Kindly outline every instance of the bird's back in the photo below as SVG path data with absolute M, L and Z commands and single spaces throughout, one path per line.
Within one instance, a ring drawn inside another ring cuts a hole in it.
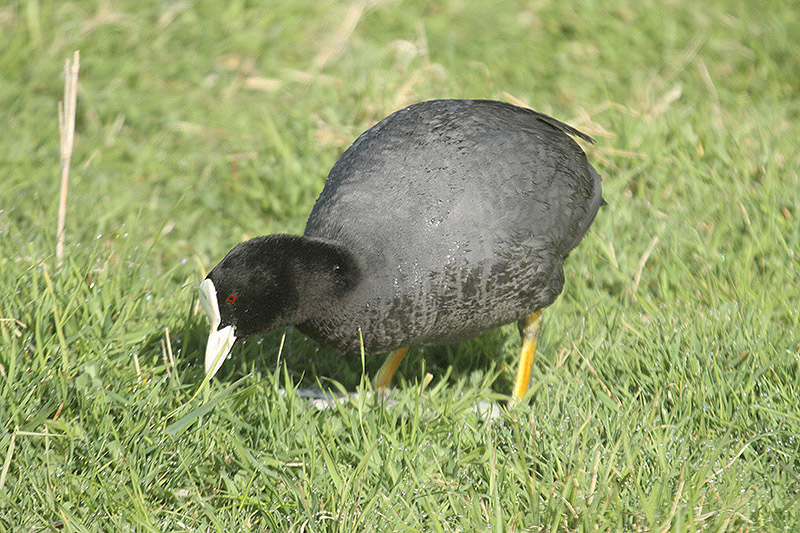
M 360 136 L 334 166 L 308 220 L 305 235 L 334 240 L 346 246 L 359 259 L 364 281 L 327 316 L 299 326 L 303 331 L 341 350 L 357 349 L 359 327 L 367 349 L 379 351 L 406 345 L 446 342 L 471 337 L 549 305 L 560 292 L 564 281 L 560 263 L 587 231 L 602 201 L 600 179 L 571 135 L 591 139 L 561 122 L 527 109 L 492 101 L 439 100 L 420 103 L 394 113 Z

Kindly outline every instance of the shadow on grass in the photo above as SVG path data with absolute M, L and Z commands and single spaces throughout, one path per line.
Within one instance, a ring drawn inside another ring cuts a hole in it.
M 387 353 L 365 354 L 363 368 L 360 353 L 341 353 L 323 346 L 291 327 L 237 341 L 228 358 L 214 379 L 228 382 L 247 374 L 266 375 L 273 373 L 278 364 L 285 367 L 295 384 L 300 387 L 327 387 L 327 382 L 339 382 L 346 390 L 355 390 L 365 371 L 368 379 L 373 377 L 385 360 Z M 445 377 L 450 383 L 484 379 L 487 372 L 506 367 L 505 371 L 499 371 L 493 387 L 499 392 L 510 390 L 516 368 L 516 358 L 508 354 L 517 350 L 518 336 L 500 328 L 484 336 L 457 344 L 419 347 L 412 347 L 399 369 L 393 381 L 395 387 L 405 381 L 410 384 L 421 382 L 430 373 L 434 384 Z M 207 326 L 202 317 L 188 317 L 183 323 L 170 328 L 175 366 L 182 376 L 181 382 L 201 382 L 204 376 L 204 355 L 208 332 Z M 165 335 L 161 332 L 152 336 L 142 347 L 140 358 L 151 357 L 153 353 L 163 351 L 160 345 Z

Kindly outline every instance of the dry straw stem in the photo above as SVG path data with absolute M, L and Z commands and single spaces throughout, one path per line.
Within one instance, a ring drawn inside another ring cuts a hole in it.
M 69 173 L 74 140 L 75 116 L 77 93 L 77 84 L 79 69 L 79 50 L 74 52 L 72 63 L 68 58 L 65 62 L 64 71 L 65 88 L 64 93 L 64 99 L 58 106 L 61 156 L 61 183 L 59 201 L 59 207 L 57 228 L 56 263 L 59 270 L 63 261 L 63 254 L 65 231 L 66 203 Z
M 633 280 L 633 283 L 629 290 L 632 300 L 636 302 L 636 293 L 640 283 L 643 270 L 649 258 L 659 241 L 657 234 L 652 239 L 647 249 L 640 258 Z

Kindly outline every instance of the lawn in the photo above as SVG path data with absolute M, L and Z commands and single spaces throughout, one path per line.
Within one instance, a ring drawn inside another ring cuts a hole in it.
M 506 2 L 364 0 L 335 2 L 13 0 L 0 9 L 0 466 L 0 531 L 794 531 L 800 529 L 800 97 L 800 8 L 786 1 L 597 0 Z M 492 98 L 523 104 L 564 120 L 598 139 L 584 149 L 604 180 L 605 205 L 587 237 L 567 260 L 565 293 L 547 310 L 530 392 L 519 405 L 507 404 L 520 342 L 514 325 L 460 345 L 413 349 L 401 367 L 388 402 L 372 395 L 369 380 L 385 354 L 344 355 L 322 348 L 290 327 L 240 344 L 212 382 L 203 384 L 203 353 L 208 324 L 197 304 L 197 284 L 234 244 L 258 234 L 300 231 L 334 161 L 356 136 L 390 112 L 417 101 L 441 97 Z M 65 224 L 63 265 L 56 258 L 60 176 L 58 105 L 64 94 L 63 63 L 80 49 L 80 75 Z M 320 411 L 298 394 L 297 387 L 352 393 L 345 401 Z

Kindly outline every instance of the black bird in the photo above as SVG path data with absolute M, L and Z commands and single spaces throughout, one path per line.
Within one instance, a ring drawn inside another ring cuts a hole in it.
M 318 341 L 341 352 L 368 352 L 393 351 L 375 377 L 376 388 L 387 388 L 409 346 L 459 342 L 474 337 L 506 323 L 517 321 L 522 338 L 522 351 L 512 396 L 521 397 L 527 392 L 543 308 L 551 304 L 564 288 L 563 261 L 587 232 L 603 202 L 599 176 L 571 135 L 593 143 L 591 137 L 547 115 L 502 102 L 478 100 L 435 100 L 415 104 L 390 115 L 361 135 L 334 165 L 308 219 L 304 236 L 277 234 L 253 238 L 234 247 L 201 283 L 201 302 L 212 324 L 205 359 L 206 372 L 214 376 L 236 339 L 291 325 Z

